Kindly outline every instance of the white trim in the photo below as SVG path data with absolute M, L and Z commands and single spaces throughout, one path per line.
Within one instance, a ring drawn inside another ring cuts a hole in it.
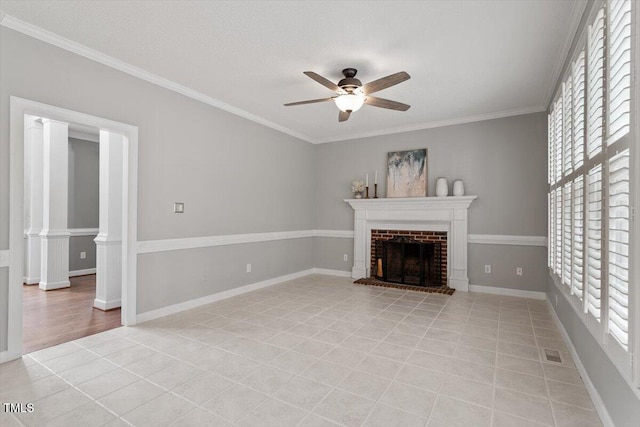
M 326 230 L 304 230 L 258 233 L 239 234 L 182 238 L 138 241 L 137 246 L 137 253 L 141 254 L 179 250 L 252 243 L 312 237 L 354 239 L 354 231 L 348 230 Z M 545 247 L 547 243 L 547 238 L 543 236 L 483 235 L 468 235 L 468 244 L 485 244 Z M 76 235 L 74 230 L 69 230 L 72 236 Z
M 9 246 L 10 253 L 9 274 L 7 357 L 12 360 L 22 356 L 22 297 L 24 242 L 23 210 L 24 152 L 24 120 L 25 114 L 71 123 L 77 123 L 123 134 L 127 137 L 126 147 L 123 160 L 126 165 L 123 175 L 123 191 L 124 195 L 123 212 L 123 275 L 122 280 L 123 296 L 122 324 L 131 325 L 136 323 L 137 271 L 136 237 L 137 233 L 137 178 L 138 128 L 135 126 L 21 98 L 10 95 L 10 119 L 9 123 L 10 141 L 10 168 L 9 194 L 10 202 L 9 223 L 10 227 Z M 5 24 L 6 18 L 1 23 Z
M 88 268 L 90 269 L 85 269 L 69 271 L 69 277 L 73 277 L 87 275 L 96 274 L 96 268 Z
M 568 334 L 558 316 L 552 303 L 547 296 L 546 300 L 555 323 L 562 336 L 576 367 L 578 370 L 586 388 L 594 404 L 594 406 L 602 422 L 604 427 L 616 427 L 612 420 L 602 399 L 596 388 L 593 384 L 589 376 L 587 371 L 582 363 L 577 351 L 574 346 Z
M 39 285 L 40 279 L 40 277 L 25 277 L 27 276 L 23 277 L 23 284 L 30 285 Z
M 187 310 L 249 292 L 278 284 L 287 281 L 313 274 L 313 269 L 309 269 L 298 272 L 282 276 L 224 291 L 205 296 L 200 298 L 194 299 L 143 313 L 137 315 L 137 322 L 140 323 L 148 321 Z
M 41 281 L 39 284 L 39 288 L 42 290 L 47 291 L 61 289 L 70 287 L 70 282 L 67 277 L 67 280 L 65 280 L 54 282 L 46 282 L 46 283 Z
M 4 351 L 0 352 L 0 364 L 4 363 L 10 360 L 8 351 Z
M 351 230 L 313 230 L 314 236 L 316 237 L 339 238 L 349 238 L 354 239 L 354 232 Z
M 469 284 L 469 291 L 472 292 L 484 293 L 498 295 L 518 297 L 535 299 L 542 300 L 546 299 L 546 293 L 541 291 L 520 290 L 520 289 L 507 288 Z
M 340 136 L 310 140 L 314 144 L 319 144 L 349 140 L 401 133 L 463 124 L 509 117 L 542 112 L 547 110 L 546 106 L 540 105 L 509 110 L 472 116 L 438 121 L 428 122 L 406 126 L 402 126 L 352 134 L 343 134 Z
M 278 131 L 292 136 L 310 143 L 312 139 L 305 135 L 228 104 L 202 93 L 169 80 L 95 50 L 26 22 L 20 20 L 9 15 L 5 15 L 0 24 L 1 25 L 76 54 L 151 83 L 211 106 L 220 109 Z
M 162 252 L 166 251 L 179 250 L 229 245 L 262 242 L 281 240 L 303 238 L 314 237 L 314 230 L 300 230 L 298 231 L 291 231 L 260 233 L 239 234 L 212 236 L 155 240 L 139 241 L 137 244 L 137 250 L 138 254 L 145 253 Z
M 10 252 L 7 248 L 6 250 L 0 250 L 0 268 L 7 267 L 9 267 Z
M 69 129 L 68 132 L 68 137 L 71 138 L 78 139 L 91 142 L 99 143 L 99 136 L 96 134 L 94 134 L 77 130 Z
M 99 232 L 99 228 L 77 228 L 75 229 L 70 229 L 68 230 L 70 234 L 71 237 L 86 236 L 97 236 Z
M 108 301 L 100 300 L 96 298 L 94 301 L 93 307 L 97 308 L 103 311 L 111 310 L 112 309 L 121 307 L 121 301 L 120 299 Z
M 551 101 L 556 89 L 560 83 L 561 75 L 568 57 L 578 30 L 579 25 L 585 10 L 589 2 L 585 0 L 581 2 L 579 1 L 574 2 L 574 6 L 567 24 L 569 31 L 563 43 L 561 51 L 555 64 L 552 72 L 552 76 L 544 99 L 545 111 L 550 108 Z
M 313 274 L 327 275 L 331 276 L 342 277 L 346 277 L 351 278 L 351 271 L 336 270 L 332 269 L 317 268 L 313 268 L 312 271 Z
M 521 246 L 534 246 L 547 247 L 547 236 L 530 236 L 508 235 L 495 235 L 473 234 L 469 234 L 467 243 L 474 244 L 510 245 Z

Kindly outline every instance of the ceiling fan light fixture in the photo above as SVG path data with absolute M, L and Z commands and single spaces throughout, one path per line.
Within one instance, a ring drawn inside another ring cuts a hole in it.
M 365 101 L 365 97 L 364 93 L 360 90 L 356 90 L 350 93 L 344 94 L 334 98 L 334 102 L 339 109 L 344 112 L 355 112 L 361 108 Z

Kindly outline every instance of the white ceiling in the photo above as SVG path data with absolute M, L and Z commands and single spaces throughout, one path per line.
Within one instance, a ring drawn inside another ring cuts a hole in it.
M 2 25 L 10 26 L 9 17 L 31 24 L 114 58 L 148 72 L 184 87 L 181 91 L 312 142 L 326 142 L 545 110 L 585 4 L 585 0 L 567 1 L 556 0 L 379 2 L 324 1 L 15 1 L 1 0 L 0 7 L 7 16 Z M 412 105 L 408 112 L 400 112 L 365 106 L 344 123 L 337 122 L 338 110 L 332 102 L 284 108 L 283 103 L 331 96 L 332 92 L 305 76 L 302 71 L 314 71 L 334 81 L 339 80 L 344 67 L 356 67 L 363 83 L 400 71 L 406 71 L 412 76 L 410 80 L 375 95 Z

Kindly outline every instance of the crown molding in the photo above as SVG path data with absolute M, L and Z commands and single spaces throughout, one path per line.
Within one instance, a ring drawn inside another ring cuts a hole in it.
M 314 138 L 278 124 L 187 87 L 122 61 L 83 45 L 36 26 L 0 12 L 0 25 L 94 61 L 195 100 L 238 116 L 312 144 L 318 144 L 342 141 L 407 132 L 455 125 L 521 115 L 546 111 L 548 105 L 528 107 L 466 117 L 422 123 L 407 126 L 403 126 L 325 138 Z M 568 36 L 568 45 L 563 52 L 569 49 L 573 38 Z M 580 20 L 581 13 L 573 13 L 578 16 L 576 27 Z M 549 92 L 553 90 L 555 78 L 550 86 Z M 561 61 L 555 68 L 562 67 Z M 554 76 L 561 71 L 554 71 Z M 584 6 L 577 9 L 584 10 Z
M 535 106 L 517 109 L 507 110 L 498 112 L 460 118 L 416 124 L 407 126 L 396 127 L 335 137 L 320 139 L 311 140 L 312 143 L 317 144 L 342 141 L 393 134 L 456 125 L 508 117 L 536 113 L 546 111 L 546 106 Z
M 573 10 L 568 22 L 568 26 L 570 30 L 563 43 L 561 51 L 553 69 L 551 79 L 543 101 L 545 107 L 545 111 L 548 110 L 557 86 L 558 87 L 560 78 L 571 49 L 576 38 L 579 26 L 583 15 L 584 15 L 589 0 L 575 1 Z
M 139 68 L 100 52 L 41 28 L 5 14 L 0 21 L 0 25 L 19 32 L 102 64 L 190 98 L 230 113 L 307 142 L 312 142 L 311 138 L 305 135 L 223 102 L 219 100 L 187 87 Z

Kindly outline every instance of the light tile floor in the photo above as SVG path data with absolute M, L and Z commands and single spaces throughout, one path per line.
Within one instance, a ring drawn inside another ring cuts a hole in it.
M 124 327 L 45 349 L 0 366 L 0 402 L 34 402 L 34 413 L 0 414 L 2 427 L 19 426 L 209 426 L 397 426 L 460 427 L 598 426 L 602 425 L 544 301 L 471 293 L 456 292 L 453 296 L 353 285 L 349 279 L 315 275 L 267 288 L 129 328 Z M 541 347 L 561 351 L 563 364 L 542 362 Z

